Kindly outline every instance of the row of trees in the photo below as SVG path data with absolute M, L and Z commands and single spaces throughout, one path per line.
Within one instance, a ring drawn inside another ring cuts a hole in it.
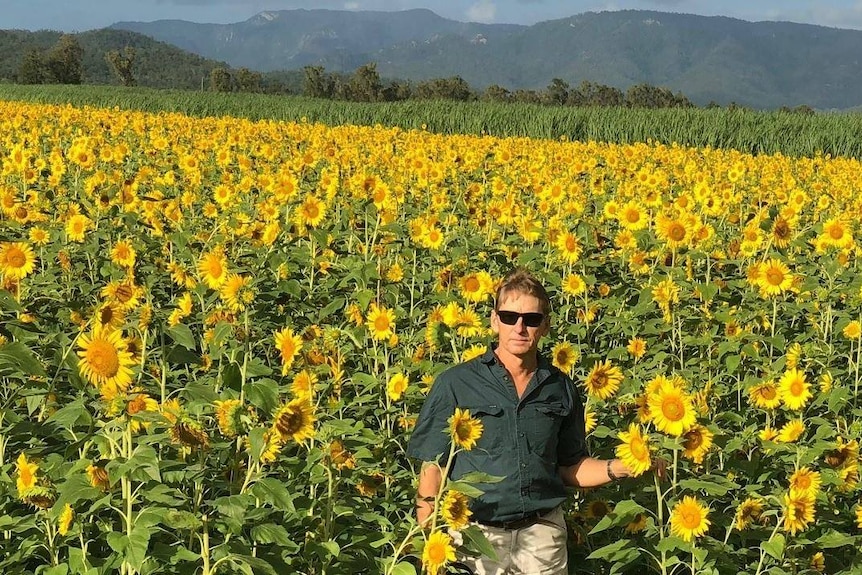
M 84 51 L 75 35 L 63 34 L 53 47 L 47 50 L 32 48 L 26 52 L 19 67 L 17 77 L 19 84 L 30 84 L 56 83 L 61 84 L 81 84 L 84 76 Z M 122 50 L 110 50 L 105 53 L 105 59 L 110 68 L 122 85 L 127 86 L 137 85 L 133 70 L 135 58 L 135 49 L 127 46 Z

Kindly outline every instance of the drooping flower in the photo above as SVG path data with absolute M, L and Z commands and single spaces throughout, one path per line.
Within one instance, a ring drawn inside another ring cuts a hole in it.
M 228 438 L 232 438 L 236 437 L 242 428 L 242 424 L 241 417 L 245 412 L 240 401 L 236 399 L 229 399 L 225 400 L 218 400 L 214 401 L 216 419 L 218 424 L 219 429 L 222 435 Z
M 58 519 L 58 532 L 61 536 L 65 536 L 68 532 L 74 519 L 75 515 L 74 511 L 69 503 L 66 503 Z
M 86 472 L 91 485 L 96 488 L 106 492 L 110 489 L 110 483 L 108 474 L 104 466 L 95 464 L 91 464 L 87 468 Z
M 569 373 L 577 362 L 578 354 L 572 345 L 566 341 L 561 341 L 555 345 L 551 353 L 553 365 L 565 373 Z
M 408 377 L 401 373 L 396 373 L 387 381 L 387 394 L 391 401 L 399 401 L 407 388 L 409 383 Z
M 790 491 L 784 495 L 783 502 L 785 510 L 784 519 L 784 530 L 793 535 L 804 529 L 814 521 L 815 509 L 815 501 L 812 496 L 798 492 Z
M 633 476 L 637 477 L 650 469 L 652 463 L 648 438 L 644 436 L 640 428 L 637 424 L 633 423 L 629 425 L 628 431 L 621 432 L 617 435 L 622 443 L 616 446 L 615 451 L 616 457 L 620 459 L 629 470 Z
M 589 395 L 604 400 L 613 396 L 617 391 L 623 379 L 622 372 L 608 360 L 600 362 L 596 362 L 585 380 L 585 386 Z
M 29 461 L 22 451 L 17 460 L 17 475 L 16 484 L 19 496 L 22 497 L 31 489 L 36 485 L 37 479 L 37 473 L 39 468 L 37 464 Z
M 483 432 L 483 425 L 481 421 L 471 417 L 469 410 L 462 410 L 456 407 L 454 413 L 448 420 L 450 436 L 457 447 L 468 451 L 473 449 Z
M 696 424 L 683 435 L 683 456 L 698 464 L 702 463 L 705 456 L 713 444 L 713 433 L 706 427 L 700 424 Z
M 302 346 L 302 338 L 298 335 L 294 333 L 292 329 L 287 327 L 275 333 L 274 337 L 276 347 L 281 355 L 282 363 L 282 376 L 287 374 L 295 358 Z
M 422 562 L 425 569 L 429 575 L 438 575 L 447 563 L 455 561 L 455 550 L 453 546 L 451 537 L 447 534 L 441 531 L 435 531 L 430 535 L 425 543 L 422 556 Z
M 440 510 L 441 516 L 451 530 L 460 530 L 467 526 L 470 517 L 472 513 L 469 507 L 469 501 L 467 496 L 460 492 L 452 489 L 448 489 L 440 504 Z
M 296 398 L 277 410 L 273 418 L 273 428 L 279 435 L 282 441 L 292 440 L 299 443 L 314 436 L 315 431 L 314 427 L 315 419 L 313 407 L 307 398 Z
M 708 517 L 709 512 L 708 508 L 694 497 L 690 496 L 685 496 L 682 500 L 676 503 L 671 512 L 670 522 L 671 526 L 671 532 L 680 537 L 687 542 L 706 533 L 710 525 Z
M 740 531 L 746 529 L 755 521 L 759 520 L 763 509 L 763 502 L 760 498 L 754 497 L 749 497 L 738 506 L 736 511 L 734 523 L 735 528 Z

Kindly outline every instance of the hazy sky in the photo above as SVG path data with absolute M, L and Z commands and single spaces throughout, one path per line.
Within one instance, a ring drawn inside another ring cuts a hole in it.
M 345 10 L 372 10 L 393 11 L 414 8 L 427 8 L 446 18 L 464 21 L 531 24 L 540 21 L 560 18 L 589 11 L 632 9 L 644 9 L 695 14 L 728 16 L 751 21 L 780 20 L 844 28 L 862 29 L 862 0 L 732 0 L 719 2 L 714 0 L 412 0 L 323 0 L 309 1 L 287 0 L 0 0 L 0 29 L 11 29 L 81 31 L 103 27 L 119 21 L 151 21 L 161 19 L 180 19 L 197 22 L 230 23 L 243 21 L 264 10 L 327 8 Z

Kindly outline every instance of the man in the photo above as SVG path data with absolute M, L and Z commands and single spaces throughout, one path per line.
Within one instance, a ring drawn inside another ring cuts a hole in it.
M 448 369 L 437 378 L 422 409 L 408 447 L 408 455 L 422 461 L 417 496 L 417 518 L 423 526 L 430 517 L 442 480 L 441 466 L 449 453 L 448 420 L 458 406 L 483 423 L 483 433 L 474 449 L 457 453 L 449 471 L 454 480 L 474 470 L 505 478 L 500 482 L 480 485 L 485 494 L 471 501 L 472 521 L 479 525 L 497 553 L 496 561 L 486 557 L 459 559 L 478 574 L 567 574 L 567 532 L 561 506 L 567 496 L 566 487 L 594 487 L 631 474 L 619 459 L 601 460 L 590 457 L 586 446 L 584 408 L 573 381 L 536 352 L 540 341 L 549 331 L 550 298 L 542 285 L 525 270 L 516 270 L 505 278 L 497 290 L 495 306 L 491 316 L 491 327 L 497 338 L 497 344 L 480 357 Z

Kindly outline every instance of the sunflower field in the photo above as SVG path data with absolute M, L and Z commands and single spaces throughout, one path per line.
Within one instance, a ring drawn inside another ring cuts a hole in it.
M 10 574 L 289 573 L 445 573 L 469 513 L 467 501 L 482 485 L 448 485 L 430 534 L 418 528 L 414 516 L 417 463 L 405 457 L 405 447 L 425 395 L 439 371 L 486 350 L 494 285 L 515 266 L 524 266 L 546 283 L 553 298 L 552 331 L 542 351 L 574 379 L 586 401 L 590 449 L 598 458 L 620 457 L 638 475 L 598 489 L 573 492 L 567 507 L 571 573 L 862 573 L 862 489 L 858 484 L 862 432 L 862 280 L 857 236 L 862 212 L 862 163 L 823 155 L 796 158 L 652 143 L 621 144 L 434 134 L 422 129 L 345 126 L 0 102 L 0 571 Z M 668 480 L 660 481 L 647 470 L 654 456 L 668 461 Z M 482 430 L 468 414 L 458 414 L 473 432 Z

